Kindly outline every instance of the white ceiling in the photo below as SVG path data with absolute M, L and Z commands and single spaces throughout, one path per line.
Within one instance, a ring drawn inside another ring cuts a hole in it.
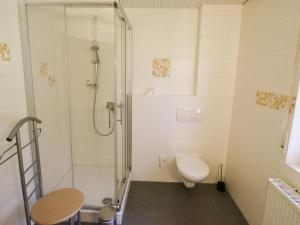
M 242 4 L 247 1 L 245 0 L 120 0 L 122 3 L 124 7 L 129 8 L 196 8 L 200 6 L 202 4 Z

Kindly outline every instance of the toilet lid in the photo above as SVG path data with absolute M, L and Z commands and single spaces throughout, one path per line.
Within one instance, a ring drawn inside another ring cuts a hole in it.
M 179 157 L 177 161 L 177 165 L 178 169 L 183 176 L 189 180 L 194 181 L 200 181 L 206 177 L 209 173 L 209 169 L 206 163 L 202 159 L 194 157 Z

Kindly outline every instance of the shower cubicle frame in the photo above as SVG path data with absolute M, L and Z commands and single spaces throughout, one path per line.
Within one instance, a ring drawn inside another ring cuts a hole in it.
M 116 160 L 115 166 L 115 191 L 116 203 L 115 205 L 117 209 L 123 211 L 124 200 L 126 200 L 126 193 L 128 190 L 130 183 L 130 174 L 132 167 L 131 135 L 131 127 L 132 113 L 131 109 L 132 99 L 131 83 L 132 51 L 132 27 L 119 0 L 104 0 L 100 2 L 96 0 L 92 1 L 75 0 L 71 1 L 67 0 L 56 1 L 48 0 L 18 0 L 20 29 L 21 33 L 22 55 L 24 64 L 25 90 L 26 90 L 27 106 L 29 115 L 36 116 L 33 81 L 31 62 L 29 31 L 29 26 L 27 14 L 27 6 L 53 6 L 76 7 L 86 7 L 109 8 L 114 8 L 116 16 L 118 16 L 121 21 L 125 21 L 128 27 L 130 33 L 129 38 L 130 45 L 129 52 L 125 52 L 125 60 L 130 57 L 129 72 L 128 74 L 127 62 L 125 62 L 125 74 L 121 74 L 126 77 L 126 84 L 128 78 L 129 82 L 128 89 L 129 94 L 125 96 L 128 104 L 126 108 L 126 117 L 125 148 L 126 168 L 129 172 L 127 179 L 123 180 L 123 187 L 118 191 L 117 178 L 118 164 Z M 117 158 L 117 150 L 116 137 L 115 140 L 115 161 Z M 85 209 L 89 212 L 98 210 L 99 209 Z M 117 70 L 115 63 L 115 74 Z M 74 187 L 74 177 L 72 183 Z M 125 40 L 125 44 L 127 44 L 127 40 Z M 115 59 L 116 61 L 116 54 Z

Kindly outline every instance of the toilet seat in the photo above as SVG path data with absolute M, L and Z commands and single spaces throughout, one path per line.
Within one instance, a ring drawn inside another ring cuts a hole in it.
M 209 168 L 207 164 L 201 158 L 197 157 L 185 156 L 181 156 L 183 157 L 177 157 L 176 159 L 177 167 L 179 171 L 182 175 L 184 177 L 188 180 L 193 182 L 197 182 L 202 180 L 208 176 L 209 172 Z

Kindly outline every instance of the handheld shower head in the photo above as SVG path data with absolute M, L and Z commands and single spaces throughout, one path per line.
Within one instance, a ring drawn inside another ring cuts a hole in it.
M 91 50 L 95 52 L 96 57 L 95 62 L 97 64 L 99 64 L 100 61 L 98 51 L 99 51 L 99 47 L 95 42 L 95 44 L 91 46 Z

